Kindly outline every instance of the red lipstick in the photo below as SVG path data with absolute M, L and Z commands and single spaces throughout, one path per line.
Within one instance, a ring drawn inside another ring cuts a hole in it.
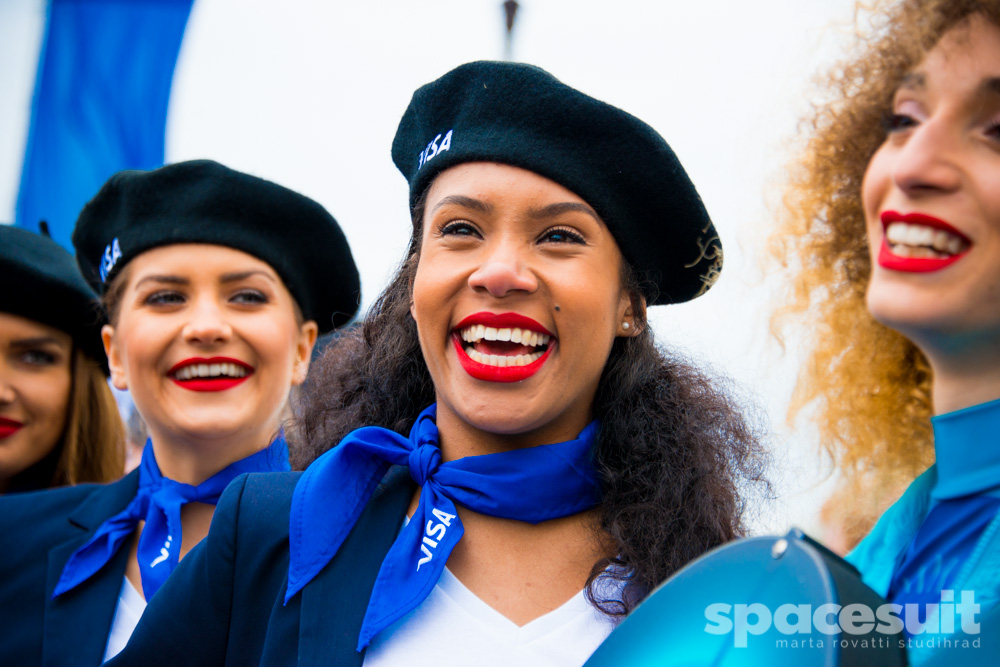
M 12 419 L 4 418 L 0 417 L 0 439 L 4 439 L 14 434 L 23 427 L 23 423 Z
M 540 358 L 529 364 L 522 366 L 510 366 L 502 367 L 483 364 L 475 361 L 468 356 L 458 335 L 454 333 L 452 340 L 457 352 L 459 361 L 466 372 L 476 379 L 495 382 L 515 382 L 524 380 L 532 376 L 544 365 L 553 349 L 552 345 L 544 352 Z
M 482 312 L 469 315 L 456 325 L 451 337 L 460 363 L 465 371 L 476 379 L 494 382 L 516 382 L 524 380 L 538 372 L 548 359 L 556 343 L 554 335 L 537 321 L 517 313 L 497 313 Z M 518 328 L 553 337 L 547 348 L 540 358 L 523 366 L 507 366 L 503 367 L 484 364 L 473 360 L 467 353 L 458 331 L 475 325 L 496 328 Z
M 972 244 L 967 236 L 946 222 L 935 217 L 920 213 L 901 214 L 895 211 L 887 210 L 881 214 L 880 218 L 883 226 L 883 237 L 877 261 L 880 266 L 892 270 L 904 272 L 921 273 L 933 272 L 947 267 L 965 256 Z M 954 255 L 941 258 L 919 257 L 905 257 L 894 254 L 886 238 L 886 233 L 890 223 L 899 222 L 917 224 L 945 231 L 962 239 L 965 245 L 965 249 Z
M 228 390 L 246 381 L 254 373 L 253 368 L 244 362 L 237 359 L 224 357 L 215 357 L 211 358 L 192 358 L 181 361 L 168 371 L 168 375 L 173 382 L 183 388 L 198 392 L 212 392 Z M 184 379 L 178 377 L 178 372 L 192 365 L 232 364 L 244 370 L 246 374 L 241 377 L 234 377 L 226 375 L 188 377 Z

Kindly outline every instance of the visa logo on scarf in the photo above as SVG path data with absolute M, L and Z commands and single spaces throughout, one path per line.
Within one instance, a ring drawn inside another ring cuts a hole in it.
M 421 566 L 433 560 L 434 553 L 431 549 L 436 549 L 439 543 L 445 536 L 448 528 L 456 517 L 455 515 L 444 512 L 436 508 L 432 508 L 432 514 L 440 521 L 437 523 L 428 519 L 425 530 L 420 547 L 424 556 L 418 560 L 417 569 L 418 572 Z

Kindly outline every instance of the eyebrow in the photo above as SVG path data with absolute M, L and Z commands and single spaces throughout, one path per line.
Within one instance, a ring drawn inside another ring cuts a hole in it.
M 22 339 L 18 339 L 11 342 L 12 347 L 27 348 L 48 345 L 55 345 L 59 347 L 63 347 L 63 341 L 51 336 L 41 336 L 37 337 Z
M 900 84 L 900 89 L 924 89 L 926 86 L 926 78 L 922 73 L 912 72 L 904 76 Z M 1000 77 L 987 77 L 981 81 L 977 88 L 977 93 L 982 94 L 1000 95 Z
M 987 77 L 979 84 L 978 89 L 980 93 L 995 95 L 1000 95 L 1000 77 Z
M 569 212 L 581 212 L 589 215 L 599 222 L 603 222 L 594 210 L 585 204 L 574 202 L 562 202 L 548 205 L 538 209 L 533 209 L 528 212 L 529 216 L 535 219 L 551 218 Z M 490 213 L 493 209 L 492 205 L 477 199 L 462 195 L 451 195 L 444 198 L 434 206 L 434 211 L 443 206 L 450 205 L 457 205 L 484 213 Z
M 150 275 L 142 278 L 137 282 L 135 287 L 137 288 L 146 282 L 154 282 L 175 285 L 189 285 L 190 281 L 187 279 L 179 276 L 171 275 Z
M 220 282 L 224 284 L 240 281 L 255 275 L 259 275 L 274 282 L 274 278 L 268 273 L 259 269 L 253 269 L 245 271 L 233 272 L 223 274 L 220 278 Z M 148 281 L 152 282 L 185 286 L 190 285 L 190 280 L 181 276 L 171 275 L 150 275 L 142 278 L 136 284 L 136 288 Z
M 538 209 L 533 209 L 529 212 L 529 216 L 535 219 L 543 219 L 555 217 L 568 212 L 580 212 L 592 216 L 597 222 L 604 223 L 593 209 L 585 204 L 574 202 L 562 202 L 548 205 Z
M 910 72 L 903 77 L 898 88 L 915 89 L 924 89 L 926 86 L 926 78 L 924 74 L 917 72 Z
M 220 278 L 220 282 L 223 283 L 237 282 L 256 275 L 264 277 L 273 282 L 275 282 L 274 277 L 265 271 L 258 269 L 253 269 L 245 271 L 226 273 Z
M 434 206 L 432 212 L 437 210 L 442 207 L 448 205 L 455 205 L 471 209 L 483 213 L 489 213 L 494 209 L 489 203 L 470 197 L 462 195 L 450 195 L 445 197 Z

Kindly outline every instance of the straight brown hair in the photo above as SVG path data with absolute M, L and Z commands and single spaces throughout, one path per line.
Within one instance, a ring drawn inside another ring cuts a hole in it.
M 115 400 L 102 369 L 96 362 L 77 349 L 73 352 L 72 369 L 72 382 L 66 428 L 63 438 L 62 447 L 50 486 L 59 486 L 87 482 L 106 483 L 122 477 L 124 467 L 124 426 Z

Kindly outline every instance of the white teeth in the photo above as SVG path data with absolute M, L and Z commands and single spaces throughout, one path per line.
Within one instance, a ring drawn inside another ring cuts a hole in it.
M 901 257 L 916 258 L 947 259 L 950 255 L 936 251 L 937 250 L 923 246 L 912 246 L 899 244 L 891 246 L 893 254 Z
M 504 355 L 485 355 L 480 353 L 473 349 L 467 349 L 466 352 L 470 358 L 479 363 L 486 365 L 501 367 L 514 366 L 525 366 L 535 361 L 541 357 L 543 353 L 538 352 L 527 355 L 506 356 Z
M 464 342 L 474 343 L 480 340 L 511 342 L 533 347 L 545 345 L 551 340 L 551 336 L 524 329 L 514 328 L 494 328 L 481 325 L 473 325 L 460 331 L 459 334 Z
M 942 254 L 949 255 L 957 254 L 963 250 L 965 243 L 962 238 L 947 231 L 919 224 L 898 222 L 893 222 L 886 228 L 886 241 L 892 245 L 894 254 L 907 257 L 938 257 Z M 927 250 L 931 254 L 910 252 L 919 249 Z M 906 246 L 910 250 L 902 250 Z
M 211 364 L 193 364 L 180 369 L 173 375 L 179 380 L 189 380 L 193 378 L 204 377 L 226 377 L 241 378 L 247 376 L 247 371 L 244 367 L 231 363 L 215 363 Z

